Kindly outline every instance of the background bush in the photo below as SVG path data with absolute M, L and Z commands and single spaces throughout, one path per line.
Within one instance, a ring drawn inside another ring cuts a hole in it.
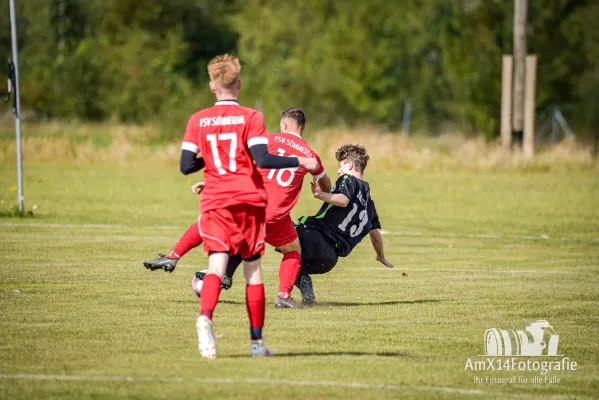
M 229 52 L 241 57 L 244 86 L 240 101 L 264 110 L 269 127 L 275 129 L 280 110 L 297 105 L 307 110 L 312 126 L 374 124 L 396 130 L 401 123 L 404 101 L 411 100 L 413 109 L 412 128 L 422 131 L 437 133 L 449 124 L 461 132 L 493 138 L 498 136 L 500 95 L 501 55 L 512 52 L 513 2 L 492 0 L 370 0 L 308 0 L 301 2 L 286 0 L 213 1 L 205 0 L 157 0 L 149 3 L 132 0 L 33 0 L 17 3 L 23 108 L 33 110 L 39 118 L 98 120 L 162 124 L 166 137 L 179 138 L 189 114 L 212 103 L 205 66 L 214 55 Z M 538 54 L 538 114 L 541 118 L 556 104 L 579 134 L 595 132 L 599 117 L 595 111 L 599 101 L 599 3 L 573 0 L 529 0 L 528 52 Z M 0 54 L 10 55 L 8 4 L 0 16 Z

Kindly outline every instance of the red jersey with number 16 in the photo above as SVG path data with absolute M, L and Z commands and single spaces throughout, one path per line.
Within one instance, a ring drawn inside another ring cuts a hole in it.
M 274 221 L 287 216 L 291 211 L 297 202 L 301 191 L 304 177 L 308 172 L 305 168 L 296 167 L 295 168 L 277 169 L 267 169 L 259 168 L 268 196 L 268 205 L 266 211 L 266 221 Z M 299 134 L 293 133 L 276 133 L 268 135 L 268 149 L 269 153 L 281 156 L 317 158 L 320 166 L 318 170 L 312 173 L 314 178 L 318 179 L 326 175 L 319 156 L 310 147 Z
M 202 193 L 200 204 L 202 212 L 214 209 L 240 204 L 247 204 L 265 208 L 267 204 L 266 192 L 261 176 L 256 167 L 250 152 L 249 147 L 256 144 L 268 144 L 268 138 L 264 136 L 266 132 L 263 115 L 256 110 L 241 106 L 235 101 L 218 101 L 214 106 L 195 113 L 189 120 L 187 126 L 182 148 L 201 154 L 205 162 L 204 174 L 205 188 Z

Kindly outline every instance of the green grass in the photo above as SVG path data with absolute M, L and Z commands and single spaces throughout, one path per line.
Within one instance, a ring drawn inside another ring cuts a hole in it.
M 258 398 L 498 398 L 597 397 L 599 387 L 599 180 L 593 171 L 568 174 L 371 172 L 367 175 L 385 231 L 386 254 L 397 267 L 391 271 L 377 264 L 367 239 L 329 274 L 313 277 L 320 306 L 301 310 L 275 310 L 271 304 L 277 290 L 279 255 L 269 249 L 264 259 L 268 303 L 266 329 L 267 343 L 279 356 L 268 359 L 249 359 L 248 328 L 241 275 L 235 277 L 233 289 L 223 293 L 214 317 L 220 356 L 215 362 L 200 359 L 194 326 L 198 305 L 189 285 L 194 271 L 205 268 L 207 258 L 199 248 L 184 258 L 173 274 L 151 273 L 143 268 L 140 261 L 169 250 L 197 215 L 197 198 L 190 194 L 189 185 L 196 179 L 180 176 L 176 166 L 153 165 L 150 159 L 146 167 L 98 165 L 93 166 L 27 162 L 25 166 L 25 206 L 34 216 L 15 218 L 9 209 L 16 201 L 14 164 L 0 161 L 0 250 L 5 259 L 0 268 L 0 398 Z M 561 379 L 560 384 L 498 384 L 474 383 L 474 377 L 534 377 L 540 373 L 464 371 L 466 360 L 484 352 L 483 338 L 486 328 L 521 329 L 536 319 L 548 319 L 560 337 L 559 352 L 578 363 L 578 370 L 548 373 Z M 315 212 L 320 205 L 304 195 L 293 216 Z M 57 375 L 83 378 L 77 381 L 52 378 Z M 94 380 L 94 377 L 111 377 L 115 380 Z

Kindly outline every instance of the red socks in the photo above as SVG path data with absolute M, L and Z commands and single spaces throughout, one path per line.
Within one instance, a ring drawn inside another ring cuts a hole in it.
M 253 285 L 246 284 L 246 301 L 247 309 L 250 321 L 250 331 L 252 340 L 258 340 L 262 339 L 262 329 L 264 325 L 265 315 L 265 293 L 263 284 Z M 202 297 L 204 293 L 202 287 Z
M 175 246 L 172 252 L 168 254 L 167 258 L 180 258 L 193 248 L 197 247 L 202 243 L 202 239 L 199 233 L 197 222 L 194 222 L 179 240 Z
M 215 274 L 206 274 L 203 280 L 203 284 L 201 292 L 200 303 L 200 314 L 205 316 L 212 320 L 214 310 L 217 304 L 221 290 L 221 279 Z M 264 316 L 264 311 L 261 315 Z M 264 320 L 264 317 L 261 318 Z M 264 293 L 263 298 L 264 300 Z
M 258 340 L 262 339 L 262 329 L 264 325 L 265 315 L 265 293 L 263 284 L 253 285 L 246 285 L 246 302 L 250 323 L 250 332 L 252 340 Z M 221 290 L 221 280 L 216 274 L 209 274 L 204 277 L 200 301 L 200 313 L 212 320 L 214 308 L 216 307 Z
M 279 272 L 280 284 L 278 296 L 282 298 L 289 298 L 301 266 L 301 256 L 299 252 L 290 252 L 285 254 L 279 268 Z

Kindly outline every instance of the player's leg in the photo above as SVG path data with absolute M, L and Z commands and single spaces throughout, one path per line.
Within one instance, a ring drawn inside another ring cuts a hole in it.
M 236 238 L 241 237 L 229 208 L 211 210 L 204 212 L 201 217 L 199 223 L 200 234 L 204 241 L 204 250 L 209 254 L 208 263 L 208 273 L 204 276 L 200 304 L 200 315 L 195 323 L 198 335 L 198 345 L 203 358 L 216 358 L 216 346 L 213 331 L 212 317 L 220 295 L 222 279 L 225 273 L 229 257 L 229 252 L 235 253 L 239 252 L 239 244 Z
M 221 288 L 227 290 L 232 287 L 232 279 L 235 272 L 239 266 L 243 261 L 240 253 L 238 253 L 229 257 L 225 274 L 222 279 Z M 203 280 L 205 276 L 206 276 L 208 272 L 200 271 L 195 273 L 195 275 L 198 279 Z
M 268 356 L 275 355 L 265 345 L 263 340 L 262 331 L 265 319 L 265 295 L 264 286 L 262 278 L 260 253 L 258 255 L 244 261 L 244 274 L 246 281 L 246 303 L 250 324 L 251 350 L 251 356 Z
M 203 280 L 202 293 L 200 300 L 200 315 L 196 321 L 196 328 L 198 335 L 198 346 L 201 353 L 202 357 L 211 359 L 216 358 L 216 345 L 213 330 L 212 318 L 214 310 L 218 302 L 221 290 L 221 280 L 224 275 L 229 257 L 228 253 L 224 252 L 214 252 L 209 255 L 208 272 Z
M 224 283 L 225 281 L 229 284 L 229 288 L 232 284 L 232 280 L 235 273 L 238 268 L 242 263 L 242 258 L 240 253 L 230 257 L 225 274 L 225 278 L 224 276 L 223 281 Z
M 194 222 L 183 235 L 176 244 L 172 251 L 168 255 L 160 254 L 158 258 L 150 260 L 145 260 L 143 263 L 145 267 L 153 271 L 159 269 L 163 269 L 167 272 L 173 272 L 179 259 L 192 249 L 202 244 L 202 239 L 199 232 L 198 222 Z
M 239 205 L 233 214 L 243 236 L 240 248 L 241 254 L 244 260 L 244 274 L 246 281 L 246 303 L 250 324 L 251 350 L 250 354 L 253 356 L 269 356 L 274 354 L 266 348 L 262 335 L 262 330 L 264 326 L 265 314 L 265 297 L 264 286 L 262 278 L 261 257 L 264 253 L 265 209 L 261 207 L 257 207 L 248 205 Z
M 208 271 L 203 280 L 202 293 L 200 300 L 200 314 L 205 316 L 212 320 L 214 310 L 221 292 L 221 283 L 225 273 L 227 264 L 229 260 L 229 255 L 225 252 L 212 252 L 208 258 Z
M 322 274 L 328 272 L 336 265 L 338 258 L 334 245 L 319 231 L 300 225 L 297 228 L 298 235 L 302 249 L 301 267 L 295 284 L 299 287 L 304 305 L 313 305 L 316 300 L 312 280 L 310 275 L 317 274 Z
M 299 271 L 301 263 L 301 247 L 295 227 L 289 215 L 285 216 L 287 217 L 274 221 L 270 221 L 266 223 L 266 242 L 278 249 L 283 255 L 279 270 L 279 291 L 275 303 L 275 308 L 298 308 L 302 306 L 291 297 L 291 293 Z
M 291 297 L 291 292 L 298 276 L 301 265 L 301 246 L 298 238 L 296 237 L 294 241 L 278 247 L 283 254 L 283 258 L 280 265 L 279 272 L 279 290 L 276 301 L 275 307 L 280 308 L 299 308 L 302 306 Z

